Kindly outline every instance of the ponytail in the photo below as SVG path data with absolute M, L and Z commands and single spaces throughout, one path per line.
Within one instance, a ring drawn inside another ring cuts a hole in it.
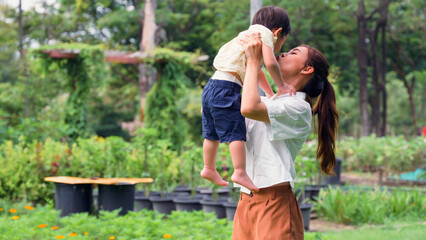
M 316 158 L 321 159 L 320 166 L 322 172 L 326 174 L 334 174 L 333 169 L 336 163 L 335 150 L 335 142 L 337 133 L 338 119 L 339 118 L 336 106 L 336 102 L 334 88 L 328 80 L 328 73 L 329 65 L 326 59 L 322 53 L 313 47 L 306 45 L 301 46 L 308 48 L 308 57 L 305 65 L 314 67 L 314 71 L 313 75 L 309 81 L 305 86 L 303 90 L 307 95 L 308 102 L 312 103 L 311 99 L 319 96 L 313 109 L 313 115 L 318 115 L 318 145 L 316 153 Z
M 329 81 L 325 82 L 323 90 L 316 103 L 313 110 L 313 115 L 317 114 L 318 124 L 318 145 L 316 153 L 316 158 L 321 160 L 320 167 L 322 172 L 326 174 L 334 174 L 333 169 L 336 163 L 335 150 L 335 142 L 337 133 L 338 119 L 339 118 L 336 106 L 335 93 L 333 87 Z

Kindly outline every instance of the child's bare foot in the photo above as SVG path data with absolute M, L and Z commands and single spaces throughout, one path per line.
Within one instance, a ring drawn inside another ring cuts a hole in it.
M 258 192 L 259 190 L 254 184 L 250 178 L 245 171 L 246 170 L 234 170 L 234 172 L 231 178 L 232 181 L 245 187 L 251 191 L 254 192 Z
M 208 180 L 214 184 L 221 186 L 227 186 L 229 183 L 223 180 L 219 174 L 216 170 L 217 169 L 212 169 L 205 167 L 204 167 L 200 174 L 202 177 Z

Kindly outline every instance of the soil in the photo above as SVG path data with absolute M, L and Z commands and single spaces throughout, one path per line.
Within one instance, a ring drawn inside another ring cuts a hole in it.
M 341 173 L 341 181 L 342 183 L 346 183 L 350 185 L 363 185 L 372 186 L 379 185 L 379 173 L 364 173 L 348 172 L 345 172 Z

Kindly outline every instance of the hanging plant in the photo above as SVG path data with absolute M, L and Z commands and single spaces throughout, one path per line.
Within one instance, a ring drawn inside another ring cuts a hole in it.
M 31 51 L 29 55 L 34 57 L 35 62 L 42 65 L 42 76 L 49 74 L 54 71 L 59 71 L 63 72 L 67 82 L 66 86 L 69 93 L 66 107 L 65 122 L 68 126 L 67 135 L 70 139 L 74 140 L 80 137 L 88 137 L 94 132 L 89 125 L 87 103 L 90 98 L 90 94 L 94 83 L 104 78 L 105 67 L 103 50 L 98 46 L 93 46 L 82 44 L 59 44 L 51 46 L 45 46 Z
M 160 66 L 157 65 L 158 72 L 161 73 L 160 77 L 156 82 L 153 87 L 147 95 L 146 110 L 146 116 L 145 121 L 146 127 L 157 129 L 159 132 L 159 137 L 162 139 L 169 139 L 172 144 L 172 149 L 179 150 L 184 141 L 187 136 L 187 132 L 188 126 L 178 108 L 177 104 L 179 99 L 185 95 L 185 87 L 183 82 L 186 77 L 183 72 L 182 67 L 177 65 L 171 58 L 170 60 Z

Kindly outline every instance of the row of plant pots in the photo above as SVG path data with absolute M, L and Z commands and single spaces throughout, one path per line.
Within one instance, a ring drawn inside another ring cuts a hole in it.
M 238 202 L 238 197 L 234 197 L 240 195 L 237 192 L 231 193 L 235 196 L 230 198 L 229 189 L 225 188 L 218 190 L 218 198 L 214 201 L 212 198 L 213 191 L 209 189 L 197 189 L 196 194 L 191 197 L 190 190 L 185 192 L 177 188 L 173 194 L 169 194 L 162 198 L 158 192 L 151 192 L 148 197 L 142 192 L 136 192 L 135 201 L 135 211 L 146 209 L 153 210 L 161 213 L 168 214 L 175 210 L 180 211 L 194 211 L 202 210 L 205 212 L 214 212 L 218 218 L 226 218 L 231 221 L 233 220 Z M 302 194 L 298 194 L 300 189 L 296 190 L 303 218 L 304 226 L 305 230 L 309 230 L 311 215 L 312 204 L 310 202 L 315 201 L 321 188 L 318 186 L 306 186 Z
M 191 195 L 191 189 L 179 187 L 173 193 L 166 194 L 162 196 L 159 192 L 150 192 L 148 196 L 143 192 L 136 192 L 135 199 L 135 211 L 138 211 L 142 209 L 147 209 L 156 211 L 165 214 L 170 214 L 173 210 L 182 211 L 195 211 L 202 210 L 205 212 L 214 212 L 219 219 L 226 218 L 231 221 L 233 220 L 238 202 L 235 198 L 230 197 L 230 190 L 226 188 L 223 188 L 216 191 L 217 197 L 211 189 L 197 189 L 196 193 Z
M 223 188 L 214 191 L 210 189 L 200 188 L 192 195 L 190 188 L 180 187 L 176 188 L 174 192 L 161 195 L 159 192 L 151 192 L 147 195 L 143 192 L 139 191 L 135 191 L 134 185 L 99 185 L 98 191 L 92 191 L 92 185 L 76 184 L 57 184 L 55 195 L 56 208 L 61 210 L 61 217 L 76 212 L 91 212 L 91 209 L 112 211 L 121 208 L 119 215 L 123 215 L 130 211 L 138 211 L 142 209 L 147 209 L 156 211 L 165 214 L 170 214 L 173 210 L 182 211 L 193 211 L 202 210 L 205 212 L 214 212 L 218 218 L 226 218 L 231 221 L 233 220 L 238 202 L 239 191 L 235 189 Z M 305 186 L 302 194 L 299 194 L 300 190 L 295 189 L 295 193 L 298 198 L 304 221 L 304 227 L 308 231 L 311 214 L 311 210 L 312 206 L 309 202 L 315 201 L 320 190 L 320 186 Z M 92 208 L 92 199 L 94 202 L 94 208 Z

